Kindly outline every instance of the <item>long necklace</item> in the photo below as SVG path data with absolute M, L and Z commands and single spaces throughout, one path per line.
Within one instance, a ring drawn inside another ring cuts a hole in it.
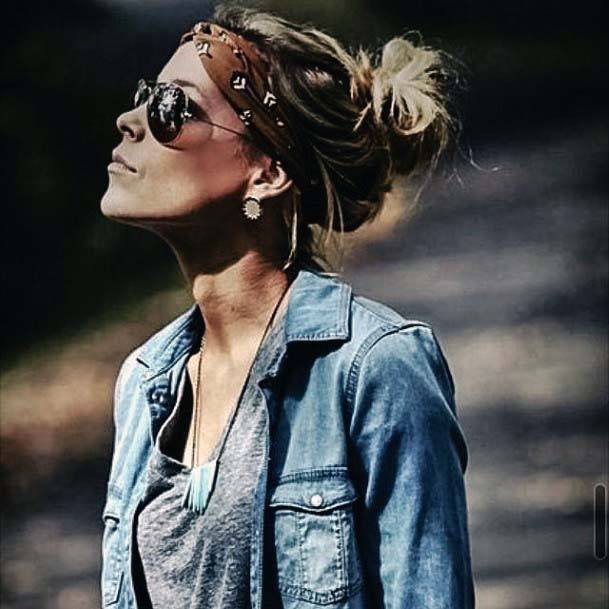
M 197 368 L 197 379 L 195 391 L 195 403 L 193 421 L 193 439 L 191 468 L 187 485 L 182 498 L 182 506 L 198 514 L 202 514 L 207 505 L 216 480 L 219 461 L 225 445 L 231 427 L 236 415 L 236 411 L 240 403 L 254 364 L 261 346 L 273 322 L 280 304 L 283 300 L 290 286 L 289 281 L 274 308 L 251 363 L 244 383 L 241 389 L 237 404 L 231 416 L 216 458 L 198 465 L 195 464 L 197 453 L 197 441 L 199 421 L 199 400 L 201 377 L 201 362 L 205 339 L 205 334 L 202 337 Z

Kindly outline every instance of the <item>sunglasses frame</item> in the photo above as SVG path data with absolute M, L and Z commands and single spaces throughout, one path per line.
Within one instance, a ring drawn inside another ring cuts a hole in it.
M 191 120 L 200 121 L 235 134 L 253 143 L 253 139 L 247 135 L 234 129 L 213 122 L 206 118 L 205 112 L 190 98 L 185 90 L 181 86 L 176 83 L 170 82 L 164 82 L 150 79 L 140 78 L 137 83 L 136 91 L 133 97 L 133 108 L 137 108 L 144 103 L 146 104 L 146 114 L 149 128 L 151 133 L 156 140 L 163 145 L 168 145 L 176 141 L 182 132 L 185 124 Z M 180 127 L 176 134 L 171 140 L 165 141 L 161 141 L 154 135 L 154 131 L 151 127 L 151 101 L 159 87 L 170 87 L 179 91 L 184 96 L 185 102 L 184 108 L 179 114 L 181 121 Z M 138 95 L 145 86 L 147 92 L 146 99 L 136 104 Z

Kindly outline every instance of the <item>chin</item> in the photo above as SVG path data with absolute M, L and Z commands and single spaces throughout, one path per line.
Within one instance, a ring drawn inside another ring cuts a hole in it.
M 106 218 L 120 223 L 154 231 L 157 224 L 162 224 L 166 221 L 175 219 L 173 215 L 169 215 L 159 210 L 150 209 L 150 205 L 146 204 L 140 200 L 122 193 L 112 192 L 111 187 L 104 195 L 101 200 L 100 207 L 101 212 Z
M 122 197 L 117 196 L 116 193 L 113 193 L 111 188 L 109 188 L 102 197 L 100 207 L 102 214 L 107 217 L 112 218 L 124 213 L 127 201 L 121 201 Z
M 143 214 L 144 211 L 140 203 L 126 193 L 117 192 L 111 185 L 101 199 L 100 208 L 102 214 L 109 219 L 122 220 L 136 219 Z

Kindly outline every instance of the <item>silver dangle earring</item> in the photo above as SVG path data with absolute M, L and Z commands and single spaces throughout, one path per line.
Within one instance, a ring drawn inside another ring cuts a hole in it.
M 285 270 L 288 268 L 294 263 L 296 255 L 297 249 L 298 221 L 298 204 L 293 197 L 292 204 L 292 216 L 290 242 L 290 252 L 288 258 L 284 264 L 281 270 Z
M 255 220 L 259 219 L 262 214 L 262 208 L 260 202 L 260 200 L 252 196 L 250 196 L 245 199 L 242 207 L 245 217 L 251 220 Z

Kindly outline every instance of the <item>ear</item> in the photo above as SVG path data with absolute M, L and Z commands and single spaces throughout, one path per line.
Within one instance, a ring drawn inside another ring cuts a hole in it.
M 293 185 L 293 180 L 288 176 L 283 167 L 277 160 L 272 158 L 267 155 L 263 155 L 250 175 L 246 196 L 253 196 L 261 200 L 274 198 L 288 191 Z

